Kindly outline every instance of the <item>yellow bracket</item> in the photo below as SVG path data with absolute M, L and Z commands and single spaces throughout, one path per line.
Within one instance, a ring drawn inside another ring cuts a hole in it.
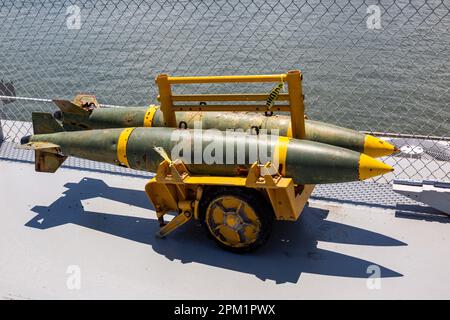
M 193 217 L 192 213 L 188 211 L 180 214 L 176 216 L 167 224 L 160 229 L 156 234 L 157 238 L 162 238 L 164 237 L 189 221 Z

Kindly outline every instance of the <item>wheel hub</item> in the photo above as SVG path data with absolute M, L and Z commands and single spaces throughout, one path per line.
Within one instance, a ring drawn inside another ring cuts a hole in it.
M 255 241 L 260 231 L 260 222 L 252 207 L 246 202 L 236 197 L 230 196 L 225 196 L 216 199 L 210 203 L 207 212 L 206 221 L 213 236 L 222 242 L 229 246 L 238 247 L 245 246 Z
M 237 229 L 242 228 L 242 223 L 243 225 L 242 218 L 235 212 L 232 212 L 225 214 L 225 219 L 224 224 L 225 224 L 234 229 Z

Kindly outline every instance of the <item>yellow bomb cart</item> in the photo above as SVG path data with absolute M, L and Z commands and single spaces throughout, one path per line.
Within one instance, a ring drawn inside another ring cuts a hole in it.
M 100 109 L 94 96 L 79 96 L 75 101 L 55 100 L 61 111 L 61 119 L 49 113 L 37 112 L 32 113 L 34 135 L 22 137 L 21 148 L 35 150 L 35 171 L 54 173 L 68 156 L 72 156 L 157 173 L 146 186 L 145 190 L 155 208 L 161 227 L 157 235 L 164 237 L 193 218 L 201 221 L 212 238 L 223 248 L 239 252 L 253 250 L 265 243 L 269 236 L 274 220 L 297 220 L 316 184 L 348 182 L 362 180 L 392 171 L 391 167 L 371 157 L 395 152 L 394 146 L 374 137 L 336 126 L 311 122 L 305 128 L 304 104 L 301 84 L 302 78 L 300 71 L 291 71 L 286 74 L 250 76 L 184 77 L 158 76 L 156 80 L 159 90 L 160 107 L 152 106 L 146 111 L 141 108 Z M 177 143 L 173 141 L 173 134 L 191 134 L 195 137 L 189 137 L 189 141 L 198 142 L 208 150 L 211 140 L 227 148 L 220 156 L 235 159 L 235 155 L 244 154 L 245 164 L 238 161 L 227 162 L 189 161 L 184 156 L 174 155 L 172 160 L 165 151 L 174 151 Z M 235 82 L 272 82 L 276 84 L 270 93 L 260 94 L 172 94 L 172 85 L 208 83 L 230 83 Z M 223 130 L 244 128 L 251 124 L 256 134 L 247 133 L 232 142 L 230 151 L 227 132 L 216 130 L 219 136 L 212 135 L 211 130 L 192 130 L 192 118 L 201 119 L 200 123 L 210 129 L 218 126 Z M 270 116 L 275 111 L 284 111 L 291 115 L 281 122 L 288 136 L 277 136 L 272 133 L 277 126 L 266 124 L 278 116 Z M 261 130 L 271 126 L 270 142 L 262 138 Z M 266 118 L 254 123 L 248 120 L 259 113 L 265 113 Z M 163 217 L 170 212 L 179 213 L 166 224 Z M 271 149 L 271 156 L 261 160 L 260 151 Z M 223 120 L 231 113 L 234 118 L 232 124 Z M 257 157 L 251 158 L 249 152 L 257 147 Z M 287 92 L 280 92 L 286 82 Z M 245 152 L 237 148 L 243 145 Z M 195 133 L 201 132 L 200 139 Z
M 159 150 L 164 159 L 157 169 L 156 176 L 147 183 L 145 190 L 154 206 L 161 228 L 156 236 L 164 237 L 193 218 L 202 221 L 208 232 L 221 247 L 236 252 L 253 250 L 264 244 L 269 236 L 274 219 L 294 221 L 298 219 L 314 188 L 312 184 L 296 185 L 291 178 L 283 177 L 278 171 L 275 175 L 268 174 L 271 163 L 262 164 L 255 162 L 244 175 L 232 177 L 222 176 L 192 175 L 187 169 L 185 164 L 179 160 L 171 161 L 163 150 Z M 225 112 L 238 111 L 271 112 L 275 110 L 290 112 L 292 133 L 293 138 L 302 139 L 305 134 L 303 94 L 301 84 L 302 76 L 299 71 L 291 71 L 286 74 L 245 76 L 172 77 L 162 74 L 155 79 L 160 92 L 159 99 L 166 126 L 177 127 L 175 111 L 221 111 Z M 271 97 L 267 94 L 172 94 L 171 85 L 207 83 L 234 83 L 236 82 L 286 82 L 288 86 L 288 93 L 279 93 L 275 87 Z M 170 211 L 180 213 L 166 224 L 163 217 Z M 242 104 L 196 104 L 192 102 L 239 102 Z M 282 105 L 268 106 L 273 99 L 288 102 Z M 286 151 L 279 149 L 281 158 Z M 259 105 L 247 103 L 258 101 Z M 173 102 L 184 102 L 189 104 L 177 104 Z

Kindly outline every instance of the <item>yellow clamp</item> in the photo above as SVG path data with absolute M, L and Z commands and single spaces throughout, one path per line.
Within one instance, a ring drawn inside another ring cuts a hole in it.
M 146 112 L 143 125 L 145 127 L 152 127 L 153 119 L 156 112 L 159 107 L 154 105 L 150 105 L 150 106 Z
M 129 167 L 129 163 L 127 157 L 127 144 L 129 137 L 135 128 L 131 127 L 132 128 L 127 128 L 123 130 L 120 134 L 117 145 L 117 158 L 119 162 L 120 163 L 128 167 Z

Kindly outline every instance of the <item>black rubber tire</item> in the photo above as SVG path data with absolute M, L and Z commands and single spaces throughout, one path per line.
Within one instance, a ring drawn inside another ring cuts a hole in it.
M 202 223 L 202 225 L 208 234 L 216 243 L 220 248 L 236 253 L 242 253 L 254 251 L 266 243 L 270 236 L 272 230 L 274 219 L 274 213 L 272 208 L 261 192 L 251 188 L 229 187 L 211 187 L 204 190 L 202 197 L 199 204 L 199 219 Z M 261 228 L 256 240 L 252 243 L 246 246 L 240 247 L 234 247 L 226 245 L 220 241 L 211 233 L 205 220 L 206 218 L 206 211 L 210 203 L 215 199 L 224 196 L 232 196 L 241 199 L 251 206 L 261 223 Z

